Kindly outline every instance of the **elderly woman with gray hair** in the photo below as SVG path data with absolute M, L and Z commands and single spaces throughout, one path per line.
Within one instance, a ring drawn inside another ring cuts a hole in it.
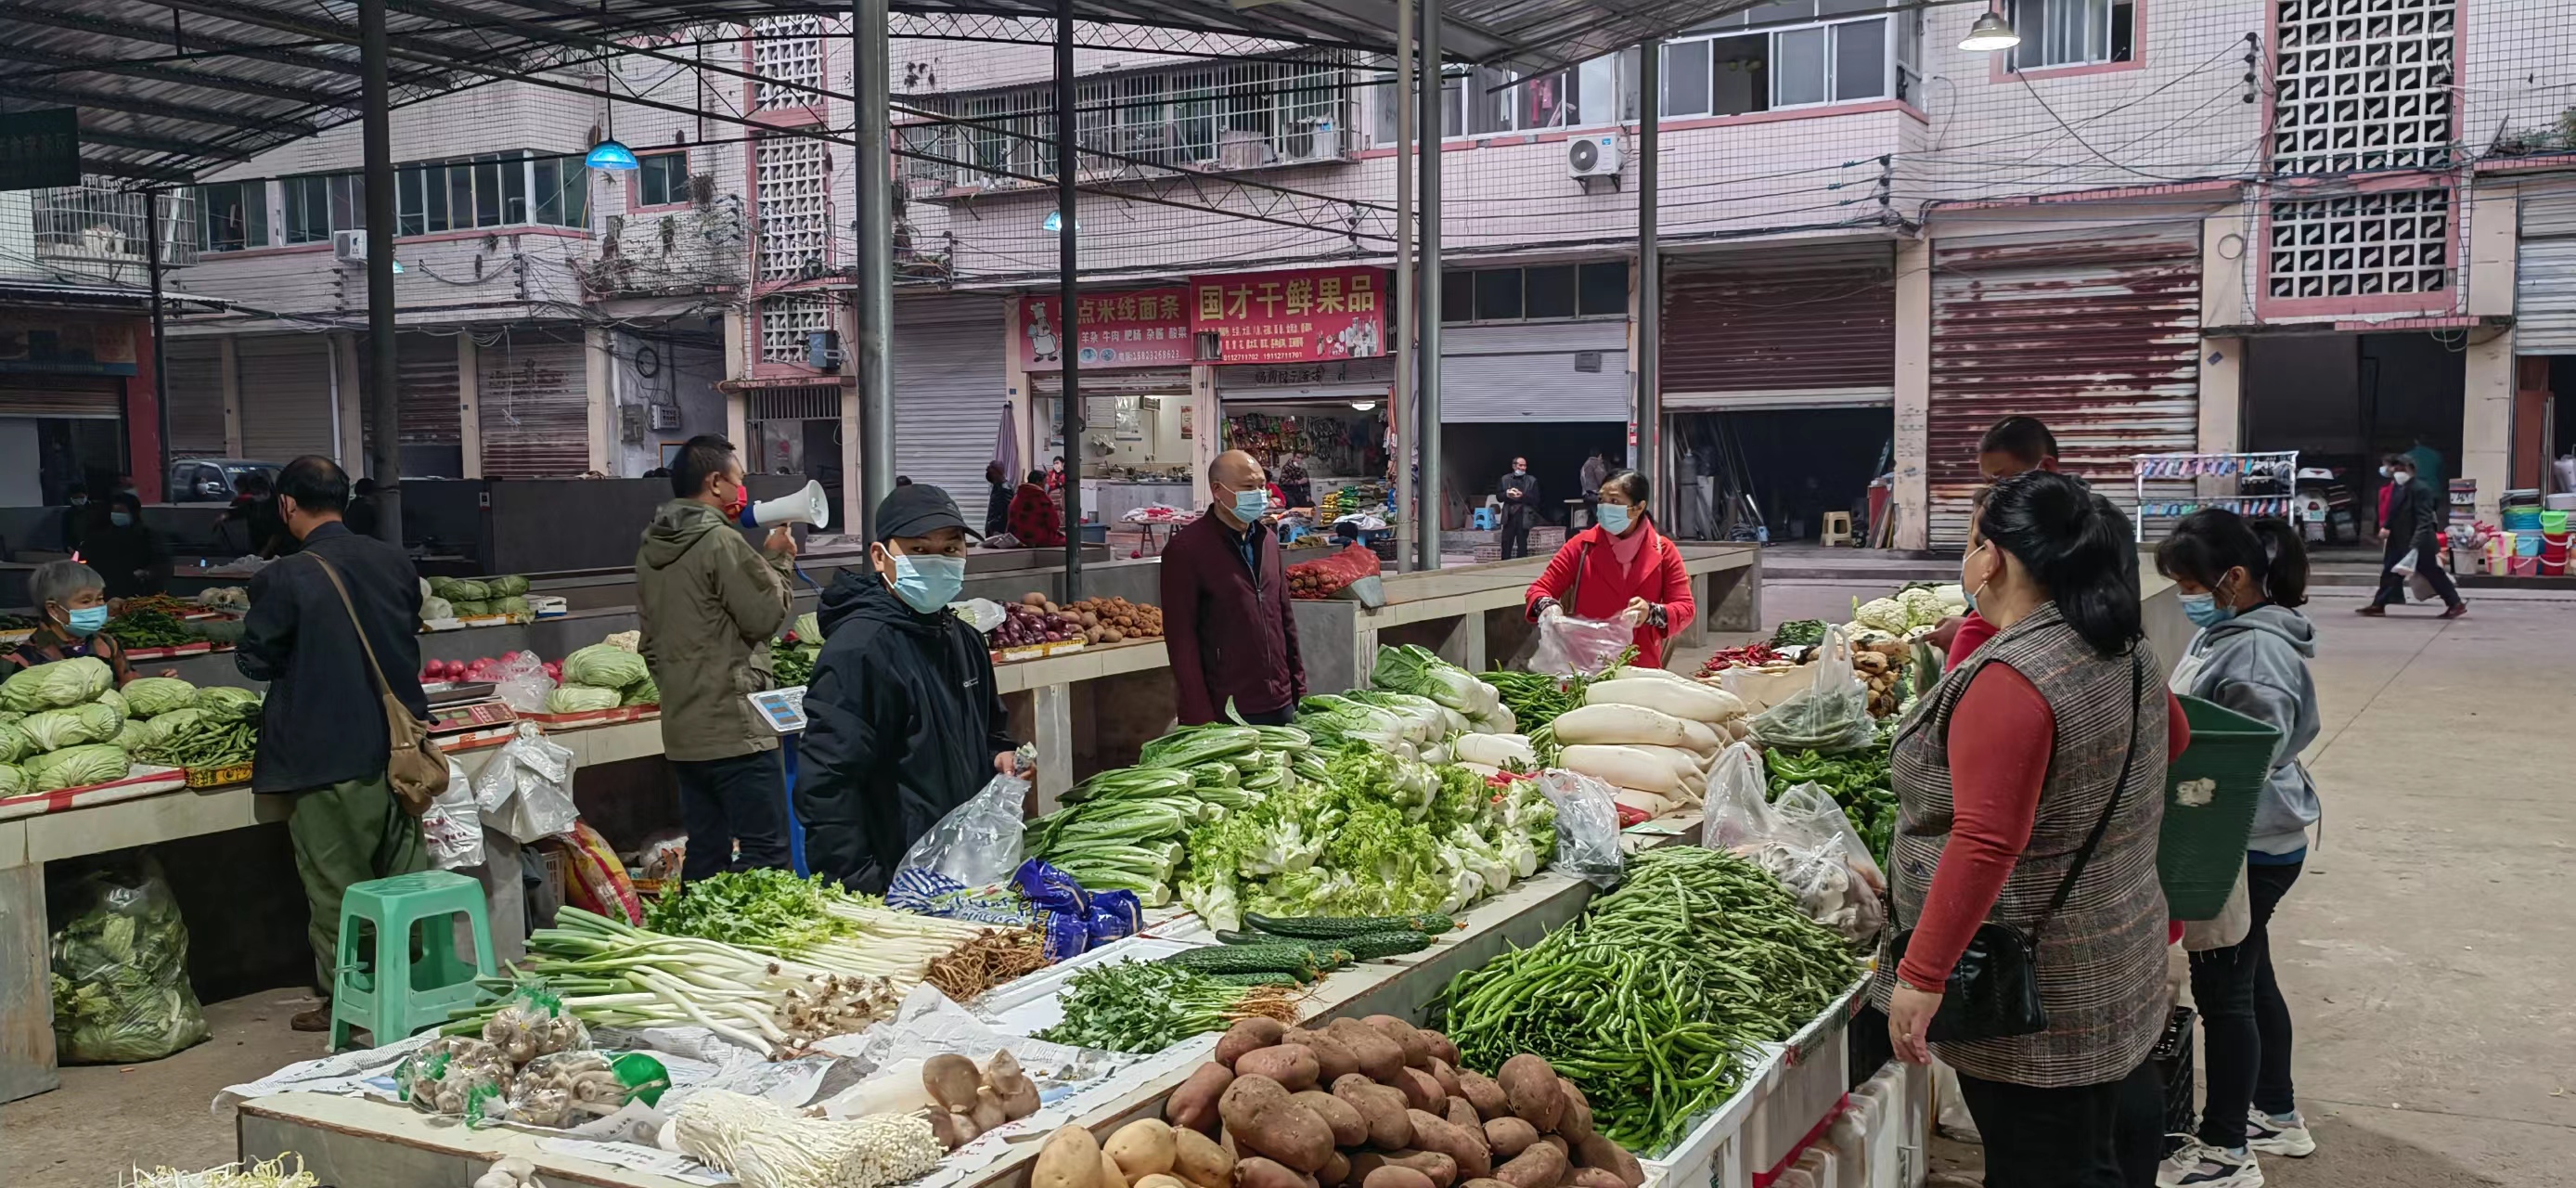
M 95 657 L 111 666 L 119 686 L 135 678 L 121 645 L 101 631 L 109 618 L 104 579 L 83 562 L 59 559 L 36 568 L 30 579 L 31 598 L 42 622 L 25 642 L 0 657 L 0 674 L 81 656 Z

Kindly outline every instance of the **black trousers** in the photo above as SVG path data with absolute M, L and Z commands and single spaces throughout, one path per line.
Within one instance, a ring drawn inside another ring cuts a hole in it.
M 765 868 L 790 869 L 791 861 L 787 838 L 786 790 L 780 754 L 774 750 L 714 760 L 673 762 L 679 791 L 682 824 L 688 835 L 682 875 L 684 881 L 693 881 L 720 873 Z
M 2088 1086 L 2039 1088 L 1985 1080 L 1960 1072 L 1961 1094 L 1977 1124 L 1985 1148 L 1985 1188 L 2154 1188 L 2156 1166 L 2162 1158 L 2162 1085 L 2153 1068 L 2145 1062 L 2125 1078 Z
M 2248 888 L 2252 925 L 2247 937 L 2235 946 L 2190 955 L 2191 984 L 2205 1032 L 2206 1097 L 2198 1134 L 2204 1143 L 2232 1148 L 2246 1144 L 2245 1119 L 2250 1105 L 2277 1116 L 2295 1111 L 2295 1095 L 2291 1075 L 2292 1021 L 2276 980 L 2268 942 L 2268 922 L 2279 902 L 2302 871 L 2303 863 L 2248 866 Z
M 1505 504 L 1502 509 L 1500 555 L 1502 559 L 1524 558 L 1530 556 L 1529 539 L 1533 518 L 1531 509 L 1525 505 Z
M 2393 566 L 2411 550 L 2417 554 L 2416 572 L 2425 577 L 2447 606 L 2459 606 L 2462 600 L 2450 576 L 2442 566 L 2437 538 L 2429 532 L 2417 534 L 2412 540 L 2392 537 L 2385 545 L 2382 576 L 2372 605 L 2404 604 L 2407 577 L 2394 572 Z
M 1254 712 L 1237 711 L 1245 723 L 1258 726 L 1288 726 L 1294 724 L 1297 713 L 1297 704 L 1293 701 L 1274 710 Z

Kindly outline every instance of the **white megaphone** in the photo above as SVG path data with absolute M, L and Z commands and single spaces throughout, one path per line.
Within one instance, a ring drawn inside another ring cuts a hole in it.
M 803 489 L 785 496 L 747 504 L 739 515 L 739 523 L 746 528 L 764 528 L 787 524 L 804 523 L 818 529 L 827 528 L 830 520 L 830 506 L 823 487 L 818 481 L 810 480 Z

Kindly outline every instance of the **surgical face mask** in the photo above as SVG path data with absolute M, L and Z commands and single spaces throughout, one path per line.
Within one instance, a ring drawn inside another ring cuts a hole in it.
M 110 512 L 110 520 L 112 525 L 118 527 L 130 526 L 133 522 L 133 516 L 129 513 L 121 511 Z
M 109 616 L 108 608 L 102 605 L 97 607 L 75 608 L 68 611 L 68 627 L 76 636 L 89 637 L 104 628 Z
M 1962 584 L 1962 598 L 1967 610 L 1973 613 L 1976 609 L 1976 592 L 1984 586 L 1983 582 L 1972 583 L 1967 579 L 1966 562 L 1975 558 L 1976 554 L 1989 546 L 1989 542 L 1980 542 L 1963 557 Z
M 726 508 L 727 517 L 738 517 L 749 502 L 747 485 L 736 483 L 736 494 Z
M 1268 499 L 1266 490 L 1235 491 L 1232 496 L 1234 514 L 1240 519 L 1248 523 L 1261 517 L 1268 511 Z
M 2197 627 L 2208 628 L 2230 620 L 2236 615 L 2235 609 L 2217 604 L 2215 593 L 2180 594 L 2181 607 L 2186 615 Z
M 917 612 L 928 614 L 939 610 L 955 599 L 961 591 L 966 566 L 963 558 L 932 555 L 915 557 L 889 551 L 893 564 L 892 586 L 898 597 Z
M 1631 510 L 1627 505 L 1604 503 L 1598 506 L 1597 513 L 1598 522 L 1603 529 L 1613 535 L 1624 535 L 1628 530 L 1632 522 Z

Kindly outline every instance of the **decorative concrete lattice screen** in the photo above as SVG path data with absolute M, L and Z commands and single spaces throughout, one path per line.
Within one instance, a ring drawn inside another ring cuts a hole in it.
M 791 293 L 764 297 L 759 300 L 761 358 L 767 363 L 805 363 L 808 359 L 809 334 L 832 329 L 829 298 L 819 294 Z
M 819 17 L 806 15 L 756 18 L 751 24 L 753 73 L 763 80 L 754 84 L 754 107 L 764 110 L 786 107 L 820 106 L 823 98 L 810 88 L 821 88 L 824 78 L 823 24 Z
M 2456 0 L 2279 0 L 2276 13 L 2275 98 L 2272 162 L 2286 176 L 2448 168 L 2453 161 Z M 2270 210 L 2268 292 L 2274 298 L 2328 298 L 2435 292 L 2447 289 L 2454 229 L 2447 189 L 2422 189 L 2275 201 Z
M 757 279 L 767 282 L 818 278 L 826 262 L 826 244 L 829 235 L 827 145 L 819 139 L 792 135 L 771 135 L 758 142 L 755 154 L 757 234 Z

